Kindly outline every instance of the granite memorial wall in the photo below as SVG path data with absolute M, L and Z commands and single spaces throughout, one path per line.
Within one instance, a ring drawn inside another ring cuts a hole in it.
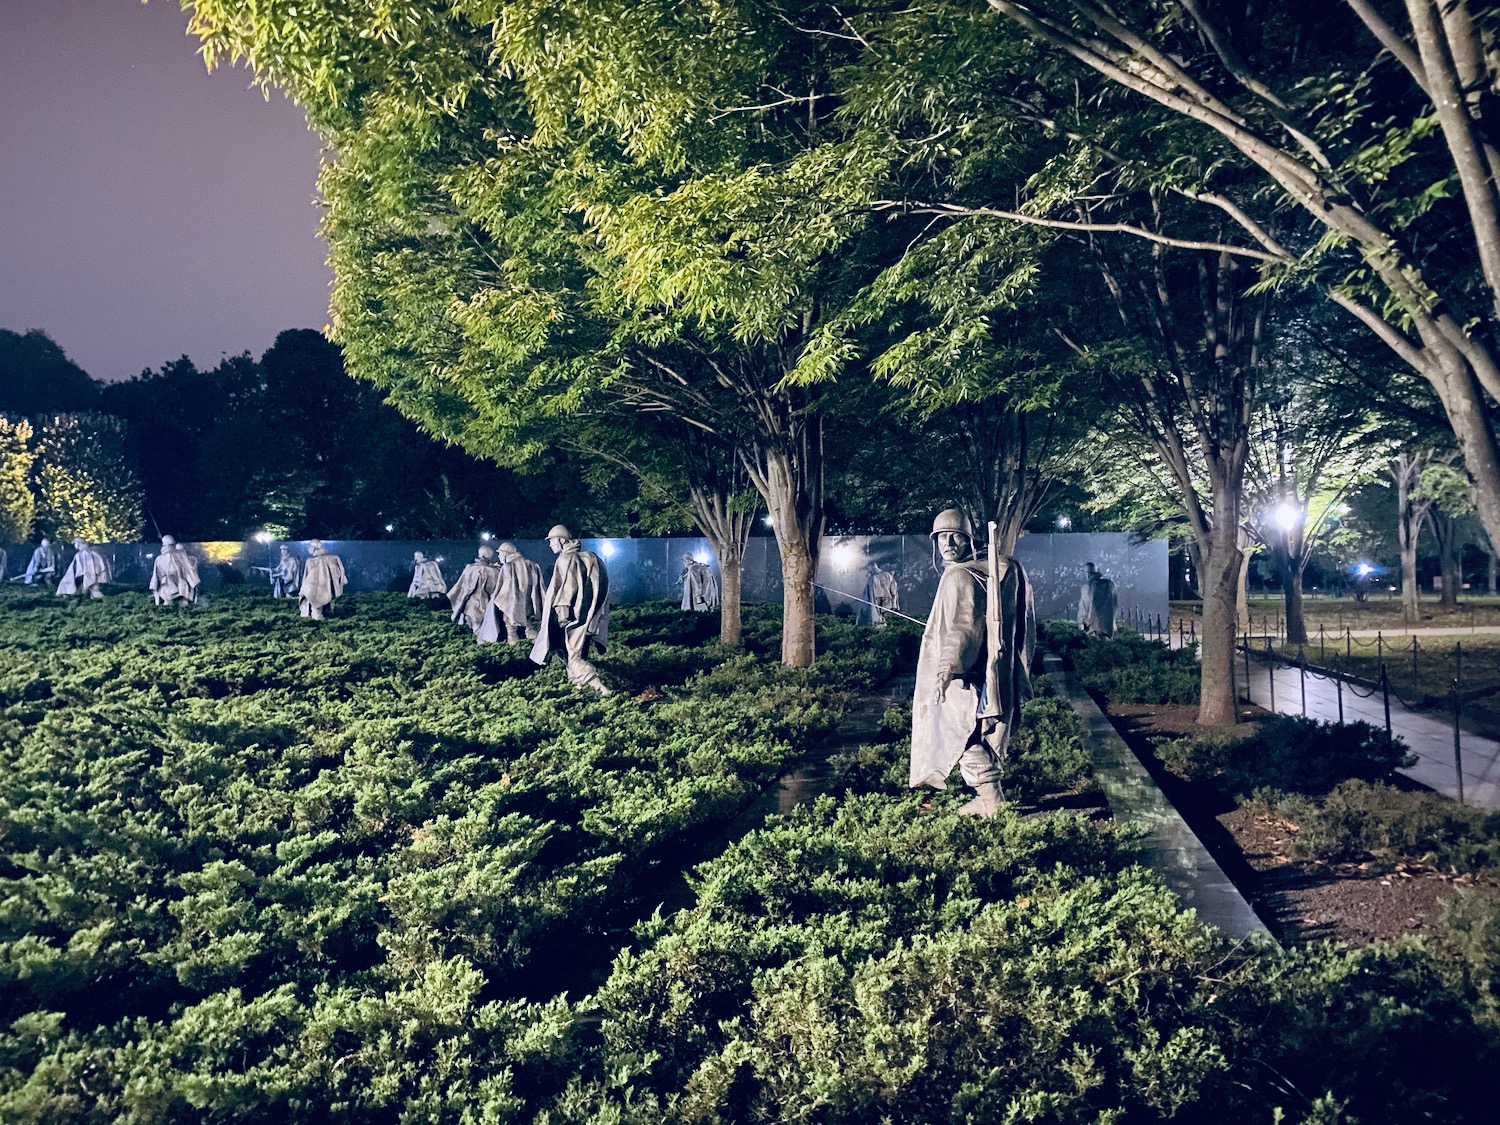
M 1088 560 L 1116 583 L 1119 621 L 1129 624 L 1133 616 L 1167 619 L 1167 544 L 1162 541 L 1137 542 L 1128 533 L 1048 533 L 1023 536 L 1014 550 L 1031 579 L 1037 611 L 1041 619 L 1074 618 Z M 825 537 L 819 573 L 820 609 L 853 613 L 866 581 L 865 565 L 872 560 L 896 576 L 901 592 L 901 613 L 924 619 L 937 585 L 931 538 L 925 535 Z M 658 598 L 680 598 L 684 553 L 718 564 L 706 538 L 585 539 L 582 544 L 602 557 L 609 571 L 612 603 L 627 604 Z M 413 552 L 438 560 L 449 584 L 476 554 L 479 541 L 384 541 L 324 539 L 326 548 L 343 559 L 349 578 L 348 592 L 405 591 L 411 579 Z M 184 548 L 199 559 L 204 592 L 211 593 L 227 584 L 266 584 L 263 568 L 274 567 L 282 545 L 287 542 L 304 560 L 308 554 L 308 541 L 183 543 Z M 780 557 L 773 536 L 752 537 L 742 568 L 742 597 L 748 602 L 781 600 Z M 155 543 L 100 545 L 99 550 L 111 561 L 115 584 L 145 588 L 159 545 Z M 554 557 L 544 540 L 514 540 L 518 549 L 550 575 Z M 8 548 L 7 576 L 23 572 L 32 549 L 24 544 Z M 72 555 L 71 544 L 58 543 L 63 567 Z

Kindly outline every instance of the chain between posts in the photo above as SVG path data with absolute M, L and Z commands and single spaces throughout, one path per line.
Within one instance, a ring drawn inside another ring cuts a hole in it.
M 1344 694 L 1346 689 L 1359 698 L 1370 698 L 1379 693 L 1381 699 L 1382 723 L 1387 739 L 1394 740 L 1392 713 L 1392 695 L 1401 707 L 1412 714 L 1433 704 L 1425 702 L 1433 697 L 1420 697 L 1412 704 L 1402 698 L 1392 682 L 1389 662 L 1380 661 L 1378 679 L 1362 692 L 1355 682 L 1347 678 L 1347 670 L 1309 665 L 1305 646 L 1298 646 L 1295 662 L 1299 676 L 1301 713 L 1307 717 L 1306 681 L 1308 677 L 1332 682 L 1335 689 L 1338 723 L 1345 723 Z M 1451 713 L 1453 735 L 1453 766 L 1458 800 L 1462 803 L 1466 798 L 1462 759 L 1463 650 L 1461 642 L 1456 642 L 1453 654 L 1454 670 L 1445 701 Z M 1277 651 L 1269 634 L 1264 634 L 1262 658 L 1266 661 L 1268 674 L 1269 710 L 1277 712 L 1275 675 L 1278 664 L 1288 666 L 1294 664 L 1292 656 Z M 1240 647 L 1244 658 L 1245 684 L 1250 684 L 1251 638 L 1247 636 Z M 1412 655 L 1414 669 L 1421 647 L 1414 636 Z M 1377 635 L 1378 652 L 1384 653 L 1383 636 Z

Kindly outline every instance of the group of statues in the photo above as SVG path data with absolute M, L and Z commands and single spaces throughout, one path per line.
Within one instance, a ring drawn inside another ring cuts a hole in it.
M 407 593 L 410 598 L 448 598 L 453 622 L 468 626 L 479 643 L 520 643 L 531 640 L 530 659 L 543 665 L 554 652 L 564 660 L 569 682 L 605 695 L 611 693 L 588 658 L 592 648 L 606 648 L 610 614 L 607 571 L 598 554 L 584 549 L 568 527 L 555 525 L 545 538 L 556 558 L 550 578 L 544 587 L 540 565 L 525 558 L 512 542 L 479 546 L 476 559 L 465 566 L 451 588 L 446 587 L 439 564 L 418 552 L 413 556 L 413 577 Z
M 955 508 L 940 512 L 932 525 L 933 563 L 941 576 L 921 640 L 913 704 L 909 784 L 944 790 L 955 767 L 976 795 L 958 810 L 963 815 L 994 817 L 1003 798 L 1001 783 L 1007 749 L 1027 697 L 1035 631 L 1031 586 L 1022 565 L 1009 555 L 980 554 L 969 518 Z M 409 598 L 447 598 L 453 619 L 469 628 L 480 643 L 531 643 L 530 660 L 544 665 L 554 653 L 564 661 L 568 680 L 578 687 L 611 694 L 588 657 L 607 646 L 610 616 L 608 575 L 603 560 L 560 524 L 545 537 L 556 559 L 545 587 L 540 568 L 509 542 L 482 547 L 449 588 L 436 561 L 415 553 Z M 343 562 L 314 539 L 305 561 L 284 544 L 276 567 L 263 567 L 276 597 L 298 596 L 300 615 L 321 620 L 348 584 Z M 102 598 L 101 587 L 111 580 L 108 559 L 83 539 L 74 539 L 74 555 L 59 577 L 59 554 L 47 538 L 37 546 L 24 573 L 12 581 L 57 583 L 58 593 Z M 156 605 L 196 601 L 200 584 L 197 561 L 166 535 L 152 567 L 149 590 Z M 1080 596 L 1077 621 L 1085 632 L 1109 635 L 1114 631 L 1115 585 L 1090 562 Z M 879 628 L 901 606 L 896 578 L 872 562 L 867 565 L 860 620 Z M 682 609 L 703 612 L 719 605 L 719 584 L 710 566 L 689 554 L 682 557 Z

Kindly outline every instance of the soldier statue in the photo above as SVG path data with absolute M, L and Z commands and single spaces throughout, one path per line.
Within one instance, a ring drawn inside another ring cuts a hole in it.
M 1001 781 L 1008 740 L 1019 722 L 1022 702 L 1029 696 L 1029 668 L 1035 637 L 1031 590 L 1025 571 L 1014 558 L 992 554 L 984 559 L 977 554 L 970 520 L 955 508 L 940 512 L 933 523 L 934 566 L 941 557 L 940 580 L 921 643 L 913 705 L 910 786 L 944 789 L 955 764 L 977 796 L 958 810 L 963 815 L 994 817 L 1002 800 Z

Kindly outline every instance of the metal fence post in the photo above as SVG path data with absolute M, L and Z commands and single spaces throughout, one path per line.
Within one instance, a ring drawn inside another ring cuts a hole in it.
M 1418 687 L 1418 642 L 1417 638 L 1414 634 L 1412 637 L 1412 665 L 1413 691 L 1414 695 L 1420 694 Z
M 1338 722 L 1342 725 L 1344 722 L 1344 714 L 1342 694 L 1342 678 L 1337 675 L 1334 679 L 1336 690 L 1338 709 Z
M 1377 630 L 1377 657 L 1382 663 L 1382 667 L 1384 662 L 1383 641 L 1383 633 Z
M 1346 626 L 1344 630 L 1346 642 L 1346 661 L 1352 656 L 1352 635 L 1350 627 Z
M 1270 709 L 1272 713 L 1276 712 L 1274 675 L 1275 671 L 1275 657 L 1270 636 L 1266 636 L 1266 646 L 1268 662 L 1268 676 L 1270 696 Z
M 1325 642 L 1325 628 L 1324 624 L 1320 622 L 1319 631 L 1319 654 L 1320 664 L 1326 663 Z
M 1251 695 L 1250 660 L 1250 637 L 1247 633 L 1244 644 L 1245 679 L 1246 689 L 1246 698 L 1247 702 L 1253 702 Z
M 1459 680 L 1455 678 L 1452 685 L 1452 704 L 1454 731 L 1453 739 L 1454 757 L 1454 764 L 1457 786 L 1457 799 L 1460 804 L 1465 803 L 1464 782 L 1462 767 L 1460 722 L 1461 716 L 1461 704 L 1459 690 Z
M 1299 675 L 1301 698 L 1301 709 L 1303 717 L 1307 716 L 1306 682 L 1306 662 L 1304 649 L 1299 645 Z
M 1235 722 L 1239 721 L 1239 713 L 1238 709 L 1239 699 L 1237 688 L 1235 663 L 1234 659 L 1236 644 L 1235 623 L 1231 623 L 1231 649 L 1229 665 L 1229 671 L 1231 682 L 1231 696 L 1235 704 Z
M 1383 698 L 1385 731 L 1389 742 L 1392 738 L 1392 730 L 1390 712 L 1390 685 L 1386 666 L 1382 661 L 1381 668 L 1380 682 Z

